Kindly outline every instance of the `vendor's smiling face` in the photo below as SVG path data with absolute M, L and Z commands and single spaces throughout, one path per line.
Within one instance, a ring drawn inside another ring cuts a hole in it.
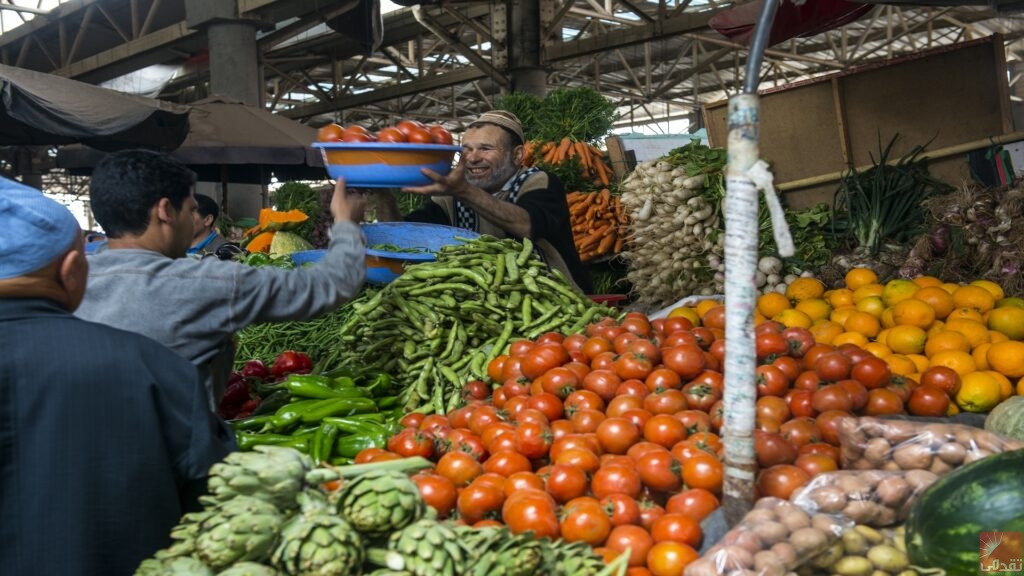
M 466 130 L 462 140 L 466 181 L 490 193 L 497 192 L 518 170 L 522 155 L 522 146 L 513 146 L 511 136 L 501 127 L 489 124 Z

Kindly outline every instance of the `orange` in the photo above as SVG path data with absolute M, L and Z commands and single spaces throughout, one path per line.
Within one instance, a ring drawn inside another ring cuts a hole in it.
M 1024 298 L 1016 297 L 1007 297 L 1001 299 L 997 301 L 997 307 L 1012 306 L 1024 308 Z
M 959 332 L 966 336 L 972 349 L 981 343 L 990 342 L 989 330 L 979 321 L 971 319 L 954 319 L 946 322 L 945 329 Z
M 860 347 L 864 347 L 869 342 L 867 337 L 862 333 L 854 331 L 847 331 L 838 335 L 832 340 L 831 344 L 835 346 L 848 343 L 854 344 Z
M 989 370 L 990 368 L 987 358 L 987 354 L 988 348 L 992 345 L 989 343 L 982 343 L 972 349 L 971 353 L 976 363 L 978 370 Z
M 929 357 L 930 362 L 930 366 L 946 366 L 954 370 L 962 377 L 977 370 L 977 365 L 970 353 L 960 350 L 943 350 L 936 353 Z
M 701 326 L 701 321 L 700 316 L 694 308 L 687 306 L 680 306 L 673 309 L 669 312 L 668 317 L 672 318 L 677 317 L 682 317 L 687 319 L 695 326 Z
M 1010 338 L 1006 335 L 1004 333 L 993 330 L 989 330 L 989 341 L 992 343 L 1000 342 L 1010 340 Z
M 796 279 L 787 286 L 785 296 L 791 300 L 798 301 L 814 298 L 821 298 L 825 290 L 825 286 L 820 280 L 810 277 L 801 277 Z
M 821 298 L 812 298 L 797 302 L 794 308 L 808 315 L 813 320 L 828 319 L 832 310 L 832 306 L 825 300 Z
M 838 288 L 826 292 L 823 296 L 826 300 L 833 308 L 855 304 L 854 297 L 854 292 L 848 288 Z
M 784 310 L 792 307 L 790 301 L 783 294 L 776 292 L 769 292 L 759 296 L 756 303 L 757 311 L 767 318 L 772 318 Z
M 1024 339 L 1024 308 L 1020 308 L 1013 306 L 1006 306 L 992 309 L 988 314 L 987 323 L 988 328 L 1006 335 L 1009 339 L 1016 340 L 1020 340 Z
M 959 308 L 968 308 L 976 310 L 981 313 L 986 312 L 994 307 L 996 300 L 990 291 L 980 286 L 972 285 L 960 286 L 957 290 L 952 293 L 955 306 Z
M 859 311 L 855 311 L 847 317 L 843 323 L 844 330 L 851 332 L 857 332 L 868 338 L 873 338 L 878 334 L 881 329 L 881 324 L 877 317 L 867 312 Z
M 919 354 L 908 354 L 905 356 L 914 363 L 918 373 L 924 372 L 930 365 L 930 361 L 926 356 Z M 920 378 L 915 378 L 916 381 L 920 381 Z
M 828 319 L 838 324 L 843 325 L 849 316 L 857 311 L 854 306 L 843 306 L 845 307 L 834 308 Z
M 946 330 L 929 336 L 925 344 L 924 353 L 927 357 L 931 357 L 937 352 L 945 350 L 958 350 L 966 352 L 970 352 L 972 347 L 966 336 L 959 332 L 951 330 Z
M 940 287 L 934 286 L 928 286 L 921 289 L 914 294 L 914 298 L 922 301 L 928 304 L 933 308 L 936 318 L 940 319 L 944 319 L 952 312 L 955 307 L 954 301 L 952 295 Z
M 871 268 L 858 267 L 854 267 L 845 274 L 844 279 L 847 288 L 851 290 L 856 290 L 862 286 L 874 283 L 878 283 L 879 279 L 876 273 Z
M 931 337 L 932 335 L 946 330 L 945 323 L 940 320 L 936 320 L 927 331 L 928 336 Z
M 1024 376 L 1024 342 L 1015 341 L 1010 341 L 992 343 L 986 353 L 986 358 L 991 369 L 997 371 L 1010 378 L 1019 378 Z
M 902 279 L 894 279 L 886 283 L 881 296 L 884 303 L 888 306 L 892 306 L 901 301 L 911 297 L 921 288 L 916 284 L 910 280 Z
M 990 292 L 996 301 L 1003 299 L 1005 295 L 1004 291 L 1000 285 L 994 281 L 983 279 L 978 279 L 969 283 L 969 285 L 978 286 L 983 288 Z
M 893 354 L 892 351 L 884 343 L 877 341 L 873 341 L 862 345 L 863 349 L 871 353 L 878 358 L 884 359 Z
M 785 309 L 771 319 L 783 324 L 787 327 L 795 327 L 810 328 L 813 322 L 812 322 L 811 318 L 804 313 L 795 309 Z
M 987 372 L 972 372 L 961 377 L 961 386 L 955 397 L 956 404 L 965 411 L 978 413 L 987 412 L 997 405 L 1002 399 L 1000 382 Z
M 708 311 L 720 305 L 724 305 L 724 301 L 712 298 L 709 298 L 698 301 L 695 307 L 696 312 L 703 318 Z
M 910 279 L 921 288 L 928 287 L 936 287 L 941 286 L 943 282 L 939 279 L 933 276 L 924 275 L 926 276 L 921 276 Z
M 831 344 L 835 337 L 843 333 L 843 329 L 841 325 L 830 320 L 826 320 L 813 323 L 810 330 L 817 343 Z
M 915 363 L 905 355 L 901 354 L 891 354 L 883 359 L 889 366 L 892 373 L 903 376 L 907 376 L 918 371 Z
M 1014 389 L 1011 380 L 999 372 L 991 370 L 981 371 L 990 375 L 998 381 L 1000 382 L 1000 386 L 1001 400 L 1004 400 L 1013 395 Z
M 875 336 L 874 340 L 882 344 L 887 346 L 886 344 L 887 340 L 888 332 L 891 327 L 883 327 L 883 329 Z
M 862 286 L 858 288 L 854 289 L 854 298 L 855 302 L 859 301 L 864 298 L 870 296 L 881 296 L 884 289 L 884 286 L 878 283 L 870 283 Z
M 950 402 L 946 412 L 946 416 L 949 417 L 955 416 L 961 412 L 959 407 L 954 400 L 953 402 Z
M 1024 377 L 1023 377 L 1017 382 L 1016 387 L 1016 394 L 1022 396 L 1024 396 Z
M 880 319 L 882 326 L 886 328 L 890 328 L 896 325 L 893 315 L 893 307 L 888 307 L 881 313 Z
M 954 309 L 946 318 L 946 321 L 965 319 L 974 320 L 979 322 L 983 322 L 983 315 L 978 311 L 972 308 L 959 307 Z
M 886 308 L 886 307 L 880 296 L 870 296 L 863 298 L 855 303 L 855 308 L 860 311 L 870 313 L 878 319 Z
M 955 283 L 943 283 L 940 287 L 952 295 L 953 292 L 961 286 Z
M 892 310 L 893 320 L 896 325 L 911 325 L 926 329 L 930 327 L 936 318 L 936 314 L 933 308 L 928 304 L 923 301 L 913 298 L 909 298 L 899 302 L 892 306 Z
M 926 334 L 924 330 L 916 326 L 904 325 L 891 327 L 887 334 L 885 343 L 894 353 L 903 354 L 921 353 L 924 349 L 926 338 Z

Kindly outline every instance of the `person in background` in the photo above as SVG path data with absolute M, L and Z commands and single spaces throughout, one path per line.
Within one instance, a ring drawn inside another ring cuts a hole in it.
M 420 187 L 402 188 L 406 192 L 427 195 L 433 200 L 424 207 L 405 216 L 404 221 L 433 223 L 463 228 L 498 237 L 531 238 L 550 266 L 560 271 L 585 293 L 591 293 L 593 289 L 589 271 L 581 262 L 573 241 L 568 204 L 564 187 L 557 177 L 534 167 L 523 167 L 525 136 L 519 119 L 510 112 L 497 110 L 485 113 L 469 125 L 462 139 L 463 150 L 458 164 L 448 176 L 442 176 L 428 169 L 422 170 L 434 183 Z M 375 194 L 378 219 L 382 221 L 403 219 L 394 196 L 386 189 Z
M 337 307 L 358 293 L 365 279 L 365 241 L 359 223 L 364 215 L 366 196 L 347 192 L 343 182 L 336 182 L 330 209 L 334 219 L 329 246 L 322 260 L 315 265 L 291 270 L 269 267 L 254 268 L 241 263 L 208 258 L 199 260 L 184 257 L 193 240 L 194 173 L 169 155 L 143 150 L 126 150 L 107 155 L 95 168 L 90 183 L 90 202 L 96 218 L 108 236 L 108 248 L 90 256 L 89 288 L 77 314 L 83 318 L 144 334 L 164 344 L 197 366 L 208 386 L 211 406 L 218 406 L 234 363 L 233 333 L 253 323 L 310 319 Z
M 218 232 L 215 226 L 219 213 L 219 207 L 213 198 L 196 192 L 194 196 L 197 208 L 193 213 L 193 222 L 194 230 L 191 247 L 186 252 L 187 254 L 201 256 L 215 254 L 222 245 L 229 241 Z
M 0 347 L 6 357 L 0 367 L 0 560 L 4 574 L 92 575 L 103 576 L 131 575 L 142 560 L 171 543 L 169 532 L 185 511 L 198 509 L 197 498 L 204 490 L 209 467 L 235 449 L 234 434 L 206 405 L 207 394 L 194 366 L 157 342 L 137 334 L 77 318 L 72 314 L 86 291 L 88 268 L 82 233 L 74 216 L 64 207 L 31 188 L 0 177 Z

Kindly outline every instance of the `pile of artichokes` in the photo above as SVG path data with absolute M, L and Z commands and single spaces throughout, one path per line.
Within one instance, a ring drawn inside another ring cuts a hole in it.
M 418 458 L 337 468 L 315 467 L 308 456 L 288 447 L 258 446 L 251 452 L 235 452 L 211 468 L 207 495 L 200 499 L 204 510 L 185 514 L 171 533 L 173 543 L 138 566 L 135 576 L 278 576 L 282 575 L 311 576 L 445 576 L 468 575 L 508 576 L 542 574 L 557 576 L 609 576 L 614 573 L 589 546 L 535 539 L 529 534 L 512 534 L 505 528 L 475 529 L 436 519 L 433 509 L 425 505 L 408 472 L 430 465 L 428 461 Z M 341 479 L 341 488 L 328 492 L 325 485 Z

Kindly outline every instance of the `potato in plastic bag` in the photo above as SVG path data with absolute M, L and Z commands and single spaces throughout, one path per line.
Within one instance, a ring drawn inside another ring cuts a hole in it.
M 889 471 L 877 470 L 841 470 L 821 474 L 813 478 L 811 482 L 799 489 L 791 496 L 790 501 L 810 512 L 821 512 L 829 514 L 841 514 L 856 523 L 876 527 L 889 526 L 905 519 L 913 502 L 919 494 L 939 477 L 928 470 Z

